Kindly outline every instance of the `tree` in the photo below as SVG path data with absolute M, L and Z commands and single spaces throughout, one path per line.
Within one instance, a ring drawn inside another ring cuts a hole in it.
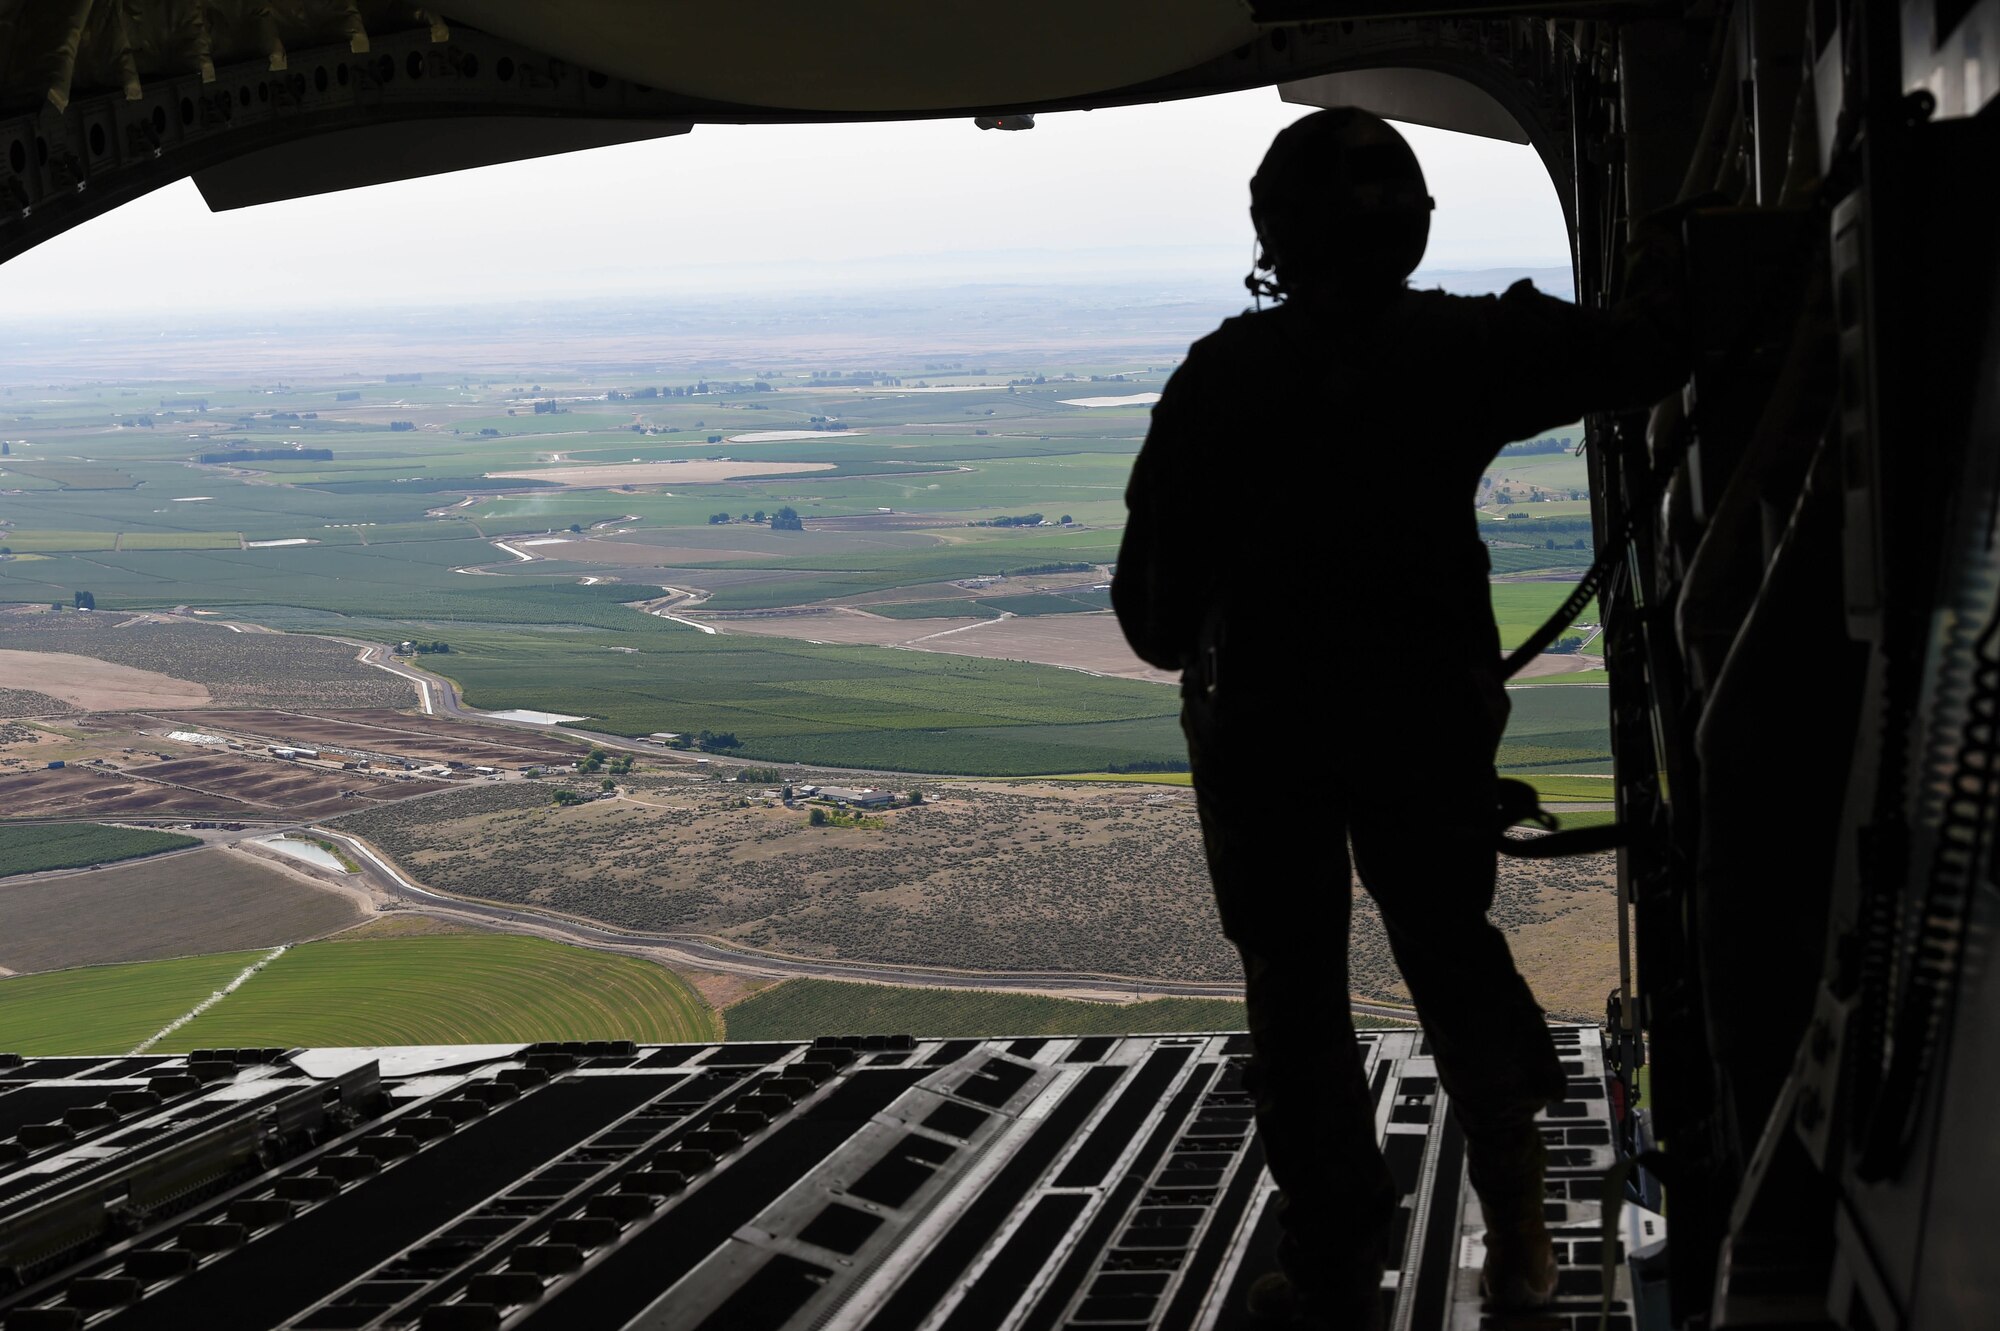
M 74 595 L 74 604 L 77 609 L 94 610 L 95 606 L 94 595 L 88 591 L 76 591 Z
M 1071 525 L 1074 520 L 1072 515 L 1065 514 L 1060 517 L 1060 523 L 1063 525 Z
M 817 807 L 811 810 L 809 817 L 809 825 L 816 827 L 823 827 L 828 825 L 829 819 L 825 809 Z
M 571 523 L 568 529 L 571 533 L 581 533 L 582 529 L 581 525 L 577 523 Z
M 759 509 L 754 512 L 751 516 L 751 522 L 761 524 L 767 521 L 767 515 L 763 510 Z
M 65 608 L 62 602 L 58 601 L 51 601 L 50 606 L 51 612 L 59 613 Z
M 616 781 L 610 777 L 605 777 L 600 783 L 600 790 L 607 792 L 615 791 L 617 785 Z
M 774 531 L 803 531 L 802 521 L 794 509 L 789 506 L 783 506 L 770 519 L 770 528 Z
M 909 804 L 913 806 L 920 805 L 924 802 L 924 796 L 921 789 L 912 789 L 908 794 L 907 799 Z

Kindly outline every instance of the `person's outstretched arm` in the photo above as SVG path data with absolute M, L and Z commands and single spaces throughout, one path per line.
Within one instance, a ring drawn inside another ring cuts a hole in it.
M 1169 380 L 1153 410 L 1147 438 L 1135 463 L 1125 494 L 1128 514 L 1111 589 L 1113 607 L 1125 637 L 1137 655 L 1159 669 L 1182 670 L 1189 664 L 1205 603 L 1205 574 L 1193 554 L 1196 538 L 1192 516 L 1199 506 L 1189 488 L 1196 473 L 1194 458 L 1199 396 L 1193 351 Z
M 1581 306 L 1538 292 L 1527 279 L 1516 283 L 1498 298 L 1487 345 L 1502 386 L 1494 410 L 1506 421 L 1506 438 L 1525 438 L 1593 412 L 1646 406 L 1672 392 L 1687 379 L 1691 366 L 1691 342 L 1678 236 L 1683 211 L 1674 208 L 1643 225 L 1628 259 L 1630 297 L 1608 310 Z

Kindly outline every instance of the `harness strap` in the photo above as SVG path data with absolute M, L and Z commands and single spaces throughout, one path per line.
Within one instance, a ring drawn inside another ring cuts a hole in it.
M 1496 782 L 1496 812 L 1499 834 L 1497 840 L 1500 852 L 1511 857 L 1537 859 L 1598 852 L 1614 849 L 1626 844 L 1625 829 L 1618 823 L 1563 831 L 1557 819 L 1540 806 L 1538 792 L 1530 783 L 1512 778 L 1502 778 Z M 1544 829 L 1548 835 L 1524 839 L 1507 837 L 1504 830 L 1521 822 L 1532 822 Z
M 1624 545 L 1633 527 L 1629 518 L 1605 547 L 1559 608 L 1531 636 L 1504 659 L 1501 670 L 1502 679 L 1509 679 L 1556 640 L 1573 622 L 1600 590 L 1608 577 L 1625 557 Z

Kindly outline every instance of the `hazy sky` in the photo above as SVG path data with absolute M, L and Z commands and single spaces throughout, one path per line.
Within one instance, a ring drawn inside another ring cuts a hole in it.
M 1181 103 L 1044 116 L 1032 132 L 978 132 L 968 119 L 909 123 L 786 127 L 698 126 L 688 135 L 212 215 L 186 180 L 79 227 L 0 267 L 0 318 L 97 317 L 132 311 L 442 303 L 617 291 L 662 292 L 1030 278 L 1064 274 L 1196 274 L 1248 264 L 1247 180 L 1273 133 L 1306 112 L 1268 89 Z M 1408 130 L 1438 203 L 1426 269 L 1567 265 L 1567 243 L 1555 191 L 1530 148 L 1413 127 Z

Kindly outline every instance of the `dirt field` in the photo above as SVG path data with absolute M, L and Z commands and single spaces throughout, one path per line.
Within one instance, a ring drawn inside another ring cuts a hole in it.
M 41 770 L 0 775 L 0 808 L 7 817 L 62 817 L 79 815 L 115 819 L 121 816 L 185 816 L 225 820 L 269 816 L 267 809 L 207 792 L 183 789 L 80 766 L 56 771 Z
M 439 783 L 423 781 L 385 781 L 356 772 L 330 771 L 282 761 L 207 754 L 200 756 L 155 763 L 134 771 L 152 781 L 168 783 L 298 816 L 330 814 L 354 807 L 357 801 L 394 801 L 438 789 Z
M 261 757 L 187 746 L 135 733 L 137 725 L 161 726 L 159 718 L 110 713 L 80 719 L 78 741 L 42 732 L 12 740 L 0 737 L 0 817 L 117 816 L 183 816 L 222 820 L 332 814 L 375 802 L 400 800 L 441 788 L 438 781 L 392 781 Z M 66 767 L 49 770 L 43 755 L 65 758 Z
M 1179 677 L 1151 667 L 1131 653 L 1112 614 L 1095 613 L 987 618 L 893 619 L 843 607 L 833 607 L 812 613 L 701 617 L 724 633 L 787 637 L 820 642 L 893 646 L 952 654 L 1056 665 L 1102 675 L 1172 683 Z
M 705 616 L 697 610 L 688 616 L 712 625 L 725 635 L 774 636 L 832 643 L 901 646 L 940 632 L 991 622 L 987 617 L 976 617 L 899 620 L 834 606 L 782 610 L 737 612 Z
M 1542 653 L 1526 663 L 1518 673 L 1518 678 L 1530 678 L 1563 674 L 1603 668 L 1603 657 L 1578 653 L 1560 654 Z
M 0 612 L 0 648 L 10 660 L 2 675 L 11 684 L 70 699 L 55 683 L 67 675 L 72 687 L 125 684 L 129 694 L 121 699 L 107 692 L 79 705 L 95 710 L 197 707 L 211 701 L 224 706 L 355 707 L 414 706 L 415 688 L 408 680 L 360 663 L 354 646 L 317 636 L 271 632 L 233 633 L 219 624 L 155 615 Z M 62 654 L 91 659 L 93 673 L 75 677 L 76 663 L 46 659 Z M 115 673 L 124 668 L 148 677 L 146 690 L 132 690 L 133 676 Z M 32 678 L 17 672 L 30 669 L 40 672 Z
M 924 784 L 925 804 L 881 814 L 881 828 L 811 829 L 805 810 L 772 806 L 733 787 L 644 785 L 625 798 L 566 809 L 551 807 L 547 790 L 528 785 L 481 787 L 344 817 L 337 826 L 367 837 L 427 885 L 471 896 L 526 904 L 634 927 L 697 932 L 795 955 L 1002 970 L 1059 970 L 1224 981 L 1241 975 L 1233 949 L 1222 939 L 1207 883 L 1190 791 L 1176 788 L 1024 782 L 953 782 Z M 1551 1010 L 1578 1016 L 1601 1015 L 1604 994 L 1616 980 L 1609 856 L 1582 862 L 1504 863 L 1494 918 L 1508 931 L 1538 993 Z M 1364 996 L 1402 996 L 1373 903 L 1357 899 L 1351 988 Z
M 987 624 L 967 632 L 911 644 L 921 650 L 1058 665 L 1102 675 L 1178 684 L 1178 674 L 1156 669 L 1138 658 L 1126 642 L 1114 616 L 1104 613 L 1015 617 Z
M 694 485 L 763 476 L 832 470 L 835 464 L 689 460 L 648 463 L 559 466 L 530 470 L 489 473 L 487 479 L 515 479 L 538 480 L 575 488 L 657 485 Z
M 582 756 L 583 746 L 493 727 L 434 720 L 420 727 L 407 725 L 414 719 L 392 712 L 311 714 L 259 709 L 165 713 L 161 719 L 197 731 L 224 731 L 234 736 L 249 736 L 274 744 L 292 743 L 427 761 L 461 761 L 473 764 L 518 766 L 530 762 L 567 761 Z
M 13 687 L 42 693 L 84 710 L 105 710 L 140 707 L 194 707 L 210 702 L 210 692 L 200 684 L 156 672 L 67 652 L 0 649 L 0 674 Z
M 315 938 L 352 925 L 363 917 L 356 898 L 311 885 L 309 880 L 234 851 L 211 848 L 151 860 L 0 886 L 0 966 L 20 973 L 270 946 Z

